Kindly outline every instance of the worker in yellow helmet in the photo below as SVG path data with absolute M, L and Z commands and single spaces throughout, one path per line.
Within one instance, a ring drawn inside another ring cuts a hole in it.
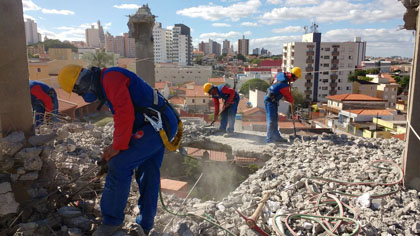
M 235 117 L 237 112 L 237 108 L 240 100 L 239 94 L 233 89 L 225 85 L 214 86 L 210 83 L 206 83 L 203 87 L 204 92 L 211 95 L 213 99 L 215 108 L 214 113 L 214 118 L 212 124 L 217 120 L 219 113 L 219 105 L 220 107 L 219 101 L 220 97 L 224 102 L 223 108 L 222 110 L 219 131 L 223 133 L 227 131 L 230 135 L 234 132 Z M 229 123 L 229 127 L 227 127 Z
M 69 65 L 60 70 L 58 77 L 58 81 L 61 88 L 69 93 L 73 92 L 83 97 L 86 102 L 91 103 L 98 100 L 106 104 L 113 114 L 114 122 L 113 143 L 104 149 L 102 159 L 107 162 L 108 168 L 104 189 L 101 199 L 102 224 L 92 235 L 97 236 L 107 236 L 119 231 L 124 220 L 124 211 L 129 194 L 133 172 L 139 187 L 139 215 L 136 220 L 146 234 L 152 229 L 157 208 L 157 202 L 160 183 L 160 168 L 165 150 L 170 148 L 167 141 L 178 138 L 180 123 L 179 118 L 166 99 L 143 80 L 132 72 L 120 67 L 114 67 L 101 69 L 94 67 L 88 69 L 75 65 Z M 166 136 L 166 142 L 162 136 Z
M 271 86 L 267 90 L 267 94 L 264 99 L 265 107 L 266 111 L 267 131 L 267 136 L 265 141 L 268 143 L 277 142 L 284 142 L 287 140 L 282 138 L 279 132 L 278 127 L 278 112 L 279 100 L 284 97 L 286 101 L 287 101 L 293 106 L 294 101 L 292 95 L 290 88 L 290 84 L 300 78 L 302 73 L 300 67 L 295 67 L 289 72 L 281 72 L 277 73 L 275 77 Z

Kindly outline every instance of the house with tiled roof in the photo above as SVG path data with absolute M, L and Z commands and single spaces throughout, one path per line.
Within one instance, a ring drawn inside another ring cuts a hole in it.
M 398 93 L 398 89 L 400 85 L 396 83 L 395 79 L 388 73 L 383 73 L 379 75 L 367 75 L 367 77 L 371 77 L 374 79 L 370 82 L 378 83 L 376 97 L 380 98 L 386 101 L 386 107 L 389 108 L 395 108 L 396 106 Z
M 188 112 L 196 113 L 198 112 L 202 113 L 203 112 L 209 112 L 210 107 L 209 105 L 210 99 L 209 95 L 204 93 L 203 88 L 201 85 L 197 85 L 191 84 L 187 86 L 186 92 L 185 99 L 186 97 L 185 106 L 185 110 Z
M 221 77 L 215 77 L 213 78 L 209 78 L 208 82 L 211 83 L 216 86 L 219 85 L 225 84 L 225 78 Z
M 352 93 L 355 94 L 364 94 L 369 96 L 376 97 L 377 90 L 377 86 L 380 84 L 364 80 L 356 79 L 353 81 L 352 88 Z
M 326 107 L 327 115 L 334 115 L 338 116 L 339 112 L 343 110 L 371 109 L 385 109 L 386 102 L 382 99 L 370 96 L 363 94 L 342 94 L 338 95 L 328 96 L 326 98 L 328 102 Z

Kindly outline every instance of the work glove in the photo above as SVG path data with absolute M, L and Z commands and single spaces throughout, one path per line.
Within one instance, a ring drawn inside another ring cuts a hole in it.
M 114 149 L 112 145 L 112 144 L 110 145 L 105 148 L 104 147 L 102 158 L 103 159 L 108 162 L 111 159 L 115 156 L 119 154 L 120 150 Z

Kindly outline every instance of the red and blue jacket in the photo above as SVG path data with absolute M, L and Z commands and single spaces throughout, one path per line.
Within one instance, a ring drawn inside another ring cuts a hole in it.
M 218 92 L 217 95 L 212 95 L 213 100 L 215 107 L 214 117 L 217 117 L 219 113 L 219 108 L 220 104 L 219 102 L 219 98 L 222 98 L 224 101 L 225 107 L 229 106 L 230 105 L 235 102 L 239 102 L 240 97 L 239 96 L 239 95 L 235 90 L 224 85 L 220 85 L 216 87 Z
M 44 83 L 39 81 L 31 80 L 29 82 L 31 98 L 31 102 L 33 106 L 38 103 L 41 102 L 46 112 L 52 112 L 54 108 L 54 102 L 51 96 L 53 88 L 50 87 Z M 54 93 L 55 95 L 55 90 Z
M 292 78 L 292 74 L 290 73 L 279 72 L 275 77 L 275 80 L 274 80 L 272 85 L 267 89 L 267 94 L 265 97 L 264 101 L 269 102 L 274 102 L 278 103 L 280 99 L 284 97 L 286 101 L 292 103 L 294 102 L 293 97 L 291 93 L 289 82 Z
M 117 67 L 113 67 L 109 68 L 104 68 L 101 72 L 101 84 L 102 90 L 106 99 L 106 104 L 114 116 L 113 148 L 119 150 L 125 150 L 129 148 L 130 140 L 133 134 L 145 125 L 145 119 L 142 113 L 138 112 L 135 112 L 135 107 L 153 107 L 154 92 L 152 87 L 134 73 L 123 68 Z M 173 127 L 177 127 L 177 120 L 171 109 L 164 109 L 162 116 L 166 115 L 169 124 Z M 158 104 L 156 107 L 162 107 L 166 105 L 164 98 L 160 95 L 158 95 Z M 176 128 L 172 128 L 169 136 L 173 137 L 174 133 L 176 132 Z

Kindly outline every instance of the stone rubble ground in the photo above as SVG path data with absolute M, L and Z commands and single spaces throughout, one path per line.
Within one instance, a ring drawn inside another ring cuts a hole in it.
M 299 212 L 308 210 L 310 196 L 305 187 L 304 181 L 307 177 L 314 176 L 339 179 L 347 181 L 366 181 L 391 182 L 398 179 L 398 173 L 373 169 L 369 163 L 375 160 L 391 160 L 400 165 L 405 142 L 395 139 L 369 139 L 349 137 L 345 135 L 326 134 L 309 136 L 278 144 L 262 144 L 263 134 L 245 132 L 229 137 L 215 135 L 215 128 L 205 128 L 201 125 L 186 121 L 183 145 L 185 146 L 198 140 L 209 141 L 231 146 L 233 153 L 239 153 L 250 156 L 261 156 L 267 161 L 263 167 L 253 174 L 220 202 L 189 199 L 185 202 L 171 195 L 164 194 L 164 199 L 169 209 L 176 212 L 191 212 L 201 215 L 205 213 L 212 216 L 217 222 L 237 235 L 255 235 L 238 215 L 237 208 L 250 217 L 255 209 L 264 192 L 271 192 L 269 200 L 258 223 L 267 232 L 274 235 L 270 219 L 275 213 Z M 103 181 L 94 183 L 81 192 L 83 199 L 75 199 L 69 205 L 65 197 L 87 183 L 94 173 L 67 186 L 63 186 L 96 166 L 94 162 L 100 159 L 102 148 L 112 143 L 113 123 L 101 127 L 81 123 L 69 123 L 61 126 L 53 132 L 47 127 L 41 128 L 41 134 L 26 140 L 22 133 L 16 132 L 0 140 L 0 202 L 5 204 L 0 204 L 0 235 L 47 235 L 70 236 L 90 235 L 100 222 L 100 213 L 99 202 Z M 414 235 L 420 233 L 420 210 L 419 193 L 414 190 L 402 189 L 399 193 L 379 199 L 368 199 L 368 208 L 356 205 L 356 198 L 339 197 L 354 207 L 359 215 L 358 220 L 362 226 L 361 235 Z M 227 235 L 209 223 L 197 219 L 174 217 L 163 210 L 159 205 L 154 228 L 150 235 Z M 141 235 L 134 220 L 138 213 L 136 184 L 132 184 L 132 189 L 126 209 L 126 219 L 123 230 L 113 235 Z M 343 186 L 331 183 L 313 185 L 321 191 L 338 190 L 356 194 L 390 192 L 393 187 Z M 299 221 L 291 225 L 301 235 L 325 235 L 316 223 Z M 53 194 L 59 185 L 61 194 Z M 34 203 L 23 207 L 29 201 Z

